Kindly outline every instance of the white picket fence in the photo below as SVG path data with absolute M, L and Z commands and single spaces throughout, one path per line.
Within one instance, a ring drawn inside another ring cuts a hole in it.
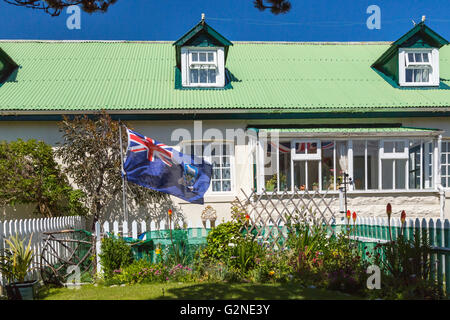
M 7 247 L 5 240 L 14 235 L 18 235 L 20 239 L 24 239 L 27 245 L 31 236 L 31 245 L 34 255 L 31 267 L 32 270 L 27 277 L 34 279 L 39 279 L 40 275 L 39 270 L 41 256 L 44 246 L 45 235 L 42 232 L 47 232 L 58 231 L 68 229 L 85 229 L 85 222 L 83 218 L 78 216 L 65 216 L 61 217 L 28 219 L 20 220 L 12 220 L 0 221 L 0 251 Z M 4 284 L 3 276 L 0 273 L 0 285 Z M 53 260 L 56 258 L 54 257 L 49 257 L 48 259 Z M 57 248 L 57 250 L 64 250 L 64 248 Z

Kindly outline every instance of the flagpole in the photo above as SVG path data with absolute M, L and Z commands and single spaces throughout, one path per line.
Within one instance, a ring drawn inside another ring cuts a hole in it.
M 121 161 L 122 181 L 123 205 L 124 219 L 124 221 L 126 221 L 128 225 L 128 215 L 126 201 L 127 201 L 126 188 L 126 174 L 124 171 L 123 162 L 124 164 L 123 152 L 122 133 L 121 129 L 122 125 L 122 124 L 119 119 L 119 131 L 120 151 Z

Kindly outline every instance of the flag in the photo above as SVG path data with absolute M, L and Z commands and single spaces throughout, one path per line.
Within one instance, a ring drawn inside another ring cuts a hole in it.
M 203 196 L 208 189 L 210 184 L 212 169 L 213 165 L 197 157 L 183 154 L 172 148 L 153 139 L 149 138 L 127 128 L 128 140 L 128 145 L 126 157 L 123 167 L 127 180 L 144 187 L 172 195 L 192 203 L 204 204 Z

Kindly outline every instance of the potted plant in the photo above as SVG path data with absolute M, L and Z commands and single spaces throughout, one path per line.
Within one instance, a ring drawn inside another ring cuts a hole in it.
M 5 287 L 7 293 L 8 299 L 15 300 L 34 300 L 34 286 L 37 282 L 37 280 L 26 281 L 25 279 L 29 271 L 31 271 L 31 265 L 34 255 L 31 245 L 32 236 L 31 235 L 27 246 L 24 245 L 25 240 L 20 240 L 18 234 L 5 240 L 8 247 L 4 249 L 0 257 L 0 271 L 6 279 L 8 283 Z

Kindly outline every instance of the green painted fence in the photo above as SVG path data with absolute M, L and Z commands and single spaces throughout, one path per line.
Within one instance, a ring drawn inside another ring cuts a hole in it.
M 395 240 L 401 235 L 408 240 L 414 240 L 415 234 L 422 243 L 428 243 L 432 249 L 432 253 L 429 258 L 432 266 L 431 275 L 431 279 L 436 280 L 442 290 L 450 296 L 450 223 L 448 219 L 443 220 L 439 219 L 406 219 L 402 231 L 402 224 L 399 218 L 391 218 L 389 222 L 387 218 L 357 218 L 355 222 L 352 219 L 349 224 L 345 217 L 337 223 L 336 230 L 344 231 L 349 225 L 351 230 L 351 237 L 358 242 L 361 250 L 366 247 L 371 252 L 377 243 L 383 243 L 391 240 Z M 389 233 L 389 225 L 391 231 Z

